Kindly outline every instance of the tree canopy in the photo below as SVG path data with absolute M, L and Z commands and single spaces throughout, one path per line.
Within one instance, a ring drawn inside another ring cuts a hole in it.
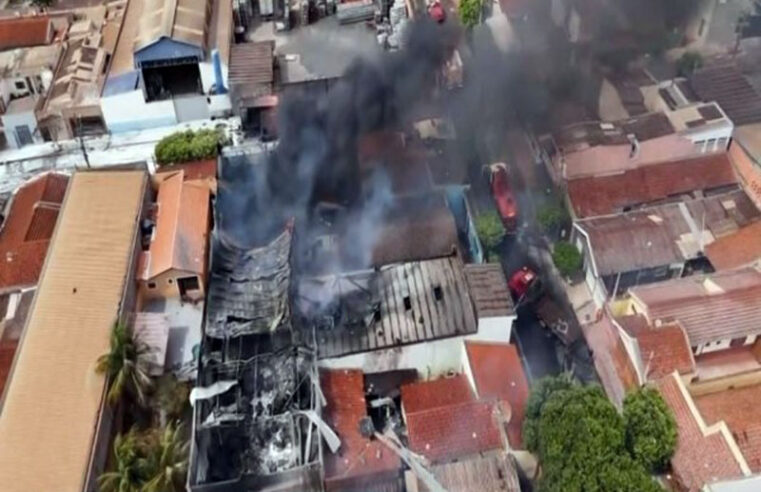
M 186 162 L 213 158 L 217 156 L 219 145 L 224 145 L 226 140 L 222 132 L 215 129 L 204 129 L 196 131 L 190 130 L 173 133 L 161 139 L 157 144 L 155 148 L 156 161 L 161 165 Z
M 607 398 L 599 386 L 581 386 L 564 375 L 544 379 L 538 382 L 529 397 L 524 424 L 524 430 L 527 447 L 538 455 L 542 464 L 542 474 L 538 490 L 545 492 L 560 490 L 570 492 L 615 490 L 621 492 L 654 492 L 662 490 L 638 460 L 633 459 L 626 447 L 628 431 L 625 420 Z
M 676 446 L 677 436 L 677 427 L 672 413 L 659 393 L 651 388 L 643 388 L 628 395 L 624 400 L 623 415 L 626 425 L 626 445 L 633 458 L 649 471 L 656 472 L 663 472 L 667 466 L 669 458 L 673 455 Z
M 461 21 L 466 28 L 472 28 L 480 22 L 481 0 L 461 0 L 459 4 L 458 11 Z
M 505 231 L 500 219 L 496 212 L 492 211 L 477 216 L 475 220 L 476 231 L 486 253 L 493 253 L 504 237 Z

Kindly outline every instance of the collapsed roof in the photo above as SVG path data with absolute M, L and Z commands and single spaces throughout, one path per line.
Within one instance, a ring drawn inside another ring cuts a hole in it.
M 281 328 L 290 327 L 290 312 L 288 299 L 291 271 L 289 260 L 292 240 L 292 228 L 290 224 L 278 237 L 265 246 L 248 249 L 238 248 L 222 234 L 215 234 L 213 247 L 211 277 L 209 290 L 206 335 L 215 338 L 228 338 L 246 335 L 271 333 Z

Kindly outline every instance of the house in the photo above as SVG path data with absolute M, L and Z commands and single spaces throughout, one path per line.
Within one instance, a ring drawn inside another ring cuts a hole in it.
M 94 372 L 96 358 L 108 350 L 110 330 L 115 322 L 135 308 L 134 274 L 139 244 L 139 225 L 147 190 L 147 175 L 141 171 L 78 172 L 71 178 L 36 294 L 27 319 L 24 335 L 13 366 L 10 382 L 3 397 L 0 418 L 0 475 L 6 491 L 51 490 L 93 490 L 110 453 L 112 410 L 105 400 L 107 378 Z M 55 464 L 39 474 L 39 460 L 46 460 Z M 50 402 L 55 402 L 55 411 L 51 411 Z
M 50 241 L 57 222 L 61 202 L 63 201 L 68 181 L 68 176 L 52 173 L 45 173 L 23 184 L 14 192 L 6 219 L 0 230 L 0 260 L 2 264 L 0 271 L 0 350 L 0 398 L 6 384 L 17 348 L 22 335 L 26 318 L 45 259 Z
M 230 50 L 230 60 L 228 76 L 231 101 L 234 114 L 241 116 L 243 126 L 250 129 L 255 135 L 271 136 L 265 133 L 272 125 L 266 120 L 270 108 L 269 101 L 274 92 L 275 76 L 275 59 L 274 55 L 275 41 L 258 42 L 233 44 Z
M 515 315 L 511 299 L 505 288 L 506 281 L 499 265 L 465 265 L 456 256 L 388 265 L 375 270 L 299 279 L 293 309 L 306 331 L 317 325 L 317 343 L 321 366 L 333 368 L 361 368 L 367 373 L 401 369 L 415 369 L 424 378 L 434 377 L 462 367 L 462 341 L 467 339 L 509 343 L 512 325 Z
M 597 305 L 601 306 L 608 297 L 624 295 L 629 287 L 660 281 L 681 276 L 692 271 L 707 269 L 704 254 L 714 243 L 730 237 L 761 218 L 761 213 L 742 190 L 735 190 L 698 199 L 647 207 L 628 212 L 579 220 L 573 224 L 572 239 L 584 256 L 585 281 Z
M 739 449 L 728 427 L 722 422 L 711 425 L 707 424 L 698 410 L 692 397 L 678 375 L 672 374 L 657 381 L 656 386 L 667 404 L 671 408 L 677 424 L 677 443 L 675 452 L 671 460 L 671 466 L 673 477 L 680 489 L 690 492 L 699 492 L 707 484 L 725 479 L 731 479 L 750 475 L 748 464 Z
M 430 467 L 430 471 L 437 483 L 449 492 L 468 492 L 475 489 L 481 492 L 520 492 L 520 484 L 514 460 L 504 452 L 495 452 L 480 457 L 476 457 L 449 463 L 434 465 Z M 430 492 L 430 490 L 420 478 L 415 476 L 412 471 L 406 471 L 405 476 L 406 491 L 411 492 Z
M 50 140 L 51 136 L 41 128 L 38 122 L 38 115 L 53 79 L 54 74 L 62 58 L 63 49 L 60 44 L 22 48 L 12 51 L 0 52 L 0 115 L 7 145 L 11 148 L 18 148 L 31 143 Z
M 232 3 L 218 0 L 130 0 L 102 91 L 100 103 L 106 126 L 110 132 L 115 133 L 177 124 L 182 122 L 229 115 L 231 111 L 227 77 L 232 39 Z
M 504 406 L 497 400 L 478 400 L 465 376 L 459 375 L 453 377 L 404 385 L 401 389 L 402 415 L 406 424 L 410 449 L 435 464 L 473 457 L 483 453 L 507 449 L 507 438 L 502 427 L 503 423 L 509 418 L 509 405 Z
M 324 449 L 324 474 L 325 490 L 329 492 L 345 491 L 368 490 L 372 487 L 383 487 L 383 490 L 400 492 L 401 461 L 394 451 L 373 436 L 363 433 L 363 425 L 369 418 L 365 396 L 364 376 L 361 370 L 320 370 L 320 387 L 327 403 L 324 412 L 325 421 L 335 432 L 340 440 L 340 446 L 336 453 L 328 449 Z
M 501 343 L 470 341 L 464 342 L 466 355 L 464 366 L 464 371 L 479 398 L 486 399 L 495 399 L 509 404 L 510 414 L 507 426 L 507 432 L 510 445 L 512 449 L 523 449 L 522 428 L 525 409 L 529 394 L 528 384 L 516 346 L 508 343 Z
M 155 223 L 148 248 L 141 256 L 141 267 L 139 275 L 141 295 L 147 298 L 165 298 L 178 297 L 184 300 L 196 301 L 204 299 L 206 290 L 208 245 L 210 222 L 210 191 L 205 184 L 185 180 L 183 170 L 171 174 L 159 183 L 156 204 Z
M 726 153 L 714 153 L 703 156 L 659 163 L 628 170 L 611 175 L 592 176 L 569 180 L 567 184 L 568 198 L 571 210 L 577 219 L 621 213 L 659 202 L 687 197 L 698 197 L 702 194 L 714 193 L 733 189 L 738 183 L 731 161 Z
M 701 101 L 716 101 L 732 122 L 738 127 L 761 122 L 761 96 L 739 70 L 732 60 L 717 60 L 693 72 L 689 78 L 689 86 Z
M 707 245 L 705 253 L 714 269 L 718 271 L 732 269 L 750 265 L 761 261 L 761 221 L 756 221 L 737 230 L 729 235 L 719 238 L 711 244 Z
M 125 3 L 107 4 L 99 9 L 86 10 L 81 19 L 73 22 L 68 31 L 62 62 L 55 74 L 49 91 L 40 112 L 40 124 L 53 140 L 64 140 L 73 138 L 81 134 L 86 135 L 101 134 L 107 132 L 99 100 L 109 64 L 114 52 L 117 36 L 122 25 Z
M 38 16 L 16 17 L 11 17 L 0 19 L 0 51 L 12 50 L 16 49 L 50 44 L 53 40 L 54 32 L 53 24 L 49 16 L 45 15 Z

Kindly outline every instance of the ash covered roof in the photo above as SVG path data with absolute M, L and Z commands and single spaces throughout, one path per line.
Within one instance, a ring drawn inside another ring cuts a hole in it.
M 232 244 L 223 233 L 216 233 L 212 249 L 212 265 L 207 307 L 206 335 L 215 338 L 225 338 L 251 334 L 272 333 L 281 327 L 290 325 L 290 313 L 288 297 L 291 276 L 290 257 L 292 234 L 291 224 L 279 236 L 267 245 L 250 249 L 242 249 Z
M 388 265 L 372 270 L 300 279 L 296 291 L 294 305 L 303 326 L 309 329 L 316 327 L 319 358 L 328 358 L 422 342 L 441 338 L 466 335 L 477 332 L 476 318 L 460 258 L 455 257 Z
M 467 264 L 464 269 L 471 297 L 474 302 L 476 313 L 479 319 L 483 318 L 511 316 L 515 314 L 515 310 L 511 296 L 509 292 L 506 279 L 501 264 Z
M 733 61 L 720 61 L 696 70 L 691 76 L 689 81 L 692 88 L 699 98 L 705 101 L 716 101 L 736 126 L 740 126 L 753 123 L 761 122 L 761 96 L 753 87 L 738 69 Z

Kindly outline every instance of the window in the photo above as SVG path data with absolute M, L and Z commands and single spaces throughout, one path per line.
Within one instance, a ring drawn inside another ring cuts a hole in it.
M 17 81 L 16 80 L 15 85 L 16 90 L 26 90 L 27 87 L 24 81 Z
M 443 298 L 443 292 L 441 286 L 437 285 L 435 285 L 433 290 L 435 299 L 440 302 Z
M 410 296 L 405 296 L 403 300 L 405 309 L 406 310 L 408 311 L 412 309 L 411 302 Z
M 156 287 L 156 283 L 154 282 L 149 282 L 147 285 L 148 288 L 151 289 L 155 289 Z

